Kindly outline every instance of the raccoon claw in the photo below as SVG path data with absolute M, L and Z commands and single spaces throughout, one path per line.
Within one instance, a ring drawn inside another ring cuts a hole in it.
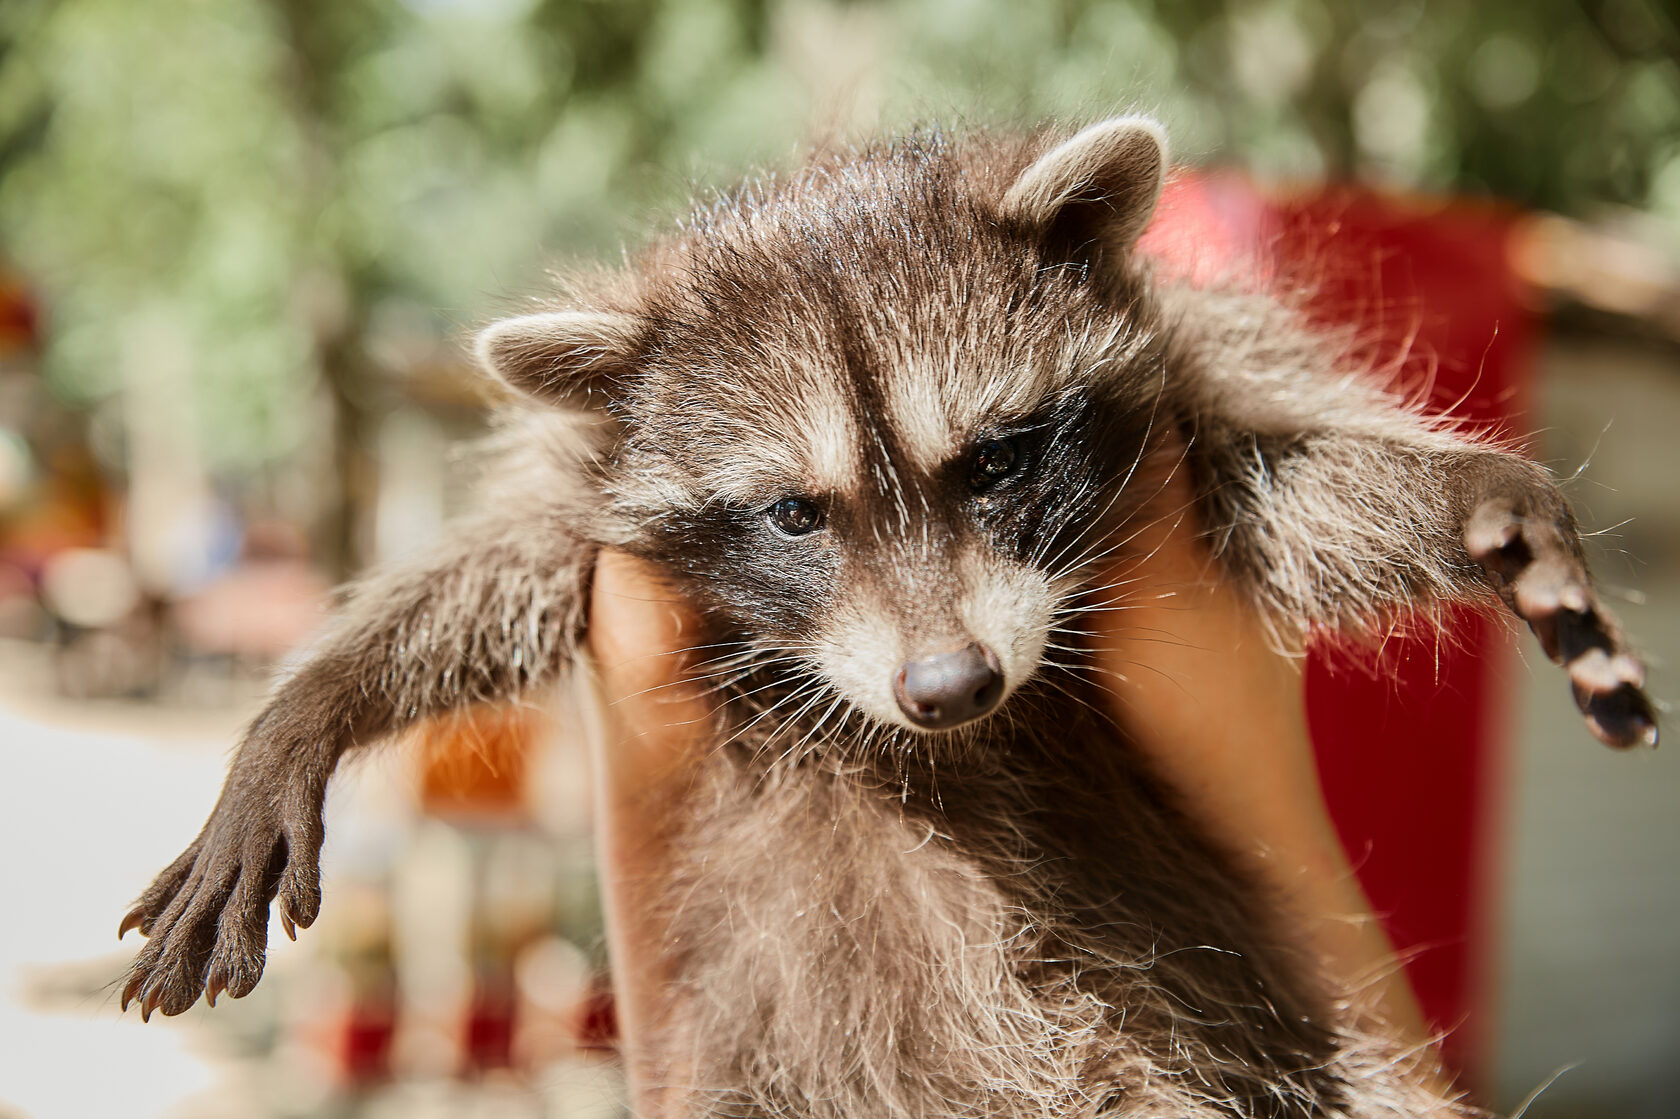
M 145 976 L 138 974 L 132 974 L 124 988 L 120 1001 L 120 1010 L 125 1013 L 131 1002 L 140 991 L 144 983 Z
M 1509 499 L 1497 498 L 1481 502 L 1465 525 L 1464 542 L 1467 552 L 1512 611 L 1529 625 L 1549 659 L 1566 667 L 1576 702 L 1594 736 L 1611 747 L 1655 746 L 1659 737 L 1653 704 L 1643 692 L 1644 668 L 1630 648 L 1616 620 L 1597 599 L 1566 512 L 1553 516 L 1524 516 Z
M 205 997 L 207 1005 L 214 1008 L 218 995 L 227 990 L 227 984 L 220 968 L 213 967 L 205 982 Z
M 204 993 L 212 1006 L 223 992 L 237 999 L 252 991 L 264 970 L 270 905 L 279 896 L 282 925 L 294 940 L 296 925 L 309 926 L 319 908 L 318 866 L 321 841 L 320 796 L 306 790 L 275 805 L 267 797 L 223 799 L 199 839 L 147 889 L 120 925 L 121 933 L 138 926 L 149 938 L 134 961 L 121 1001 L 124 1010 L 138 997 L 143 1021 L 156 1009 L 168 1016 L 184 1012 Z

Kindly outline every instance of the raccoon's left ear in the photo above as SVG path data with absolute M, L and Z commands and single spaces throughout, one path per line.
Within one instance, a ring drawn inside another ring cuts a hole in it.
M 501 320 L 484 329 L 476 338 L 475 353 L 481 366 L 511 388 L 543 402 L 575 408 L 603 407 L 605 390 L 630 372 L 641 323 L 635 316 L 621 313 L 584 311 L 542 312 Z
M 1149 222 L 1163 186 L 1168 162 L 1166 135 L 1159 123 L 1147 117 L 1129 116 L 1089 126 L 1038 159 L 1019 176 L 1003 197 L 1004 215 L 1063 243 L 1075 252 L 1122 256 L 1129 253 Z

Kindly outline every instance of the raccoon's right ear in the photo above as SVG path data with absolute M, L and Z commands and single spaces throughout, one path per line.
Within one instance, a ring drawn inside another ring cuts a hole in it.
M 601 407 L 611 383 L 624 378 L 630 370 L 641 323 L 633 314 L 583 311 L 535 313 L 501 320 L 484 329 L 477 337 L 475 352 L 480 365 L 510 387 L 542 402 L 576 408 Z
M 1158 122 L 1144 116 L 1114 118 L 1088 127 L 1040 157 L 1020 174 L 1002 199 L 1003 215 L 1061 243 L 1074 253 L 1123 256 L 1129 253 L 1151 218 L 1164 183 L 1168 162 L 1166 135 Z

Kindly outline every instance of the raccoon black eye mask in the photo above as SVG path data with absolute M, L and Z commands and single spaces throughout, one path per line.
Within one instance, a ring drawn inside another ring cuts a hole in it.
M 1418 1114 L 1435 1106 L 1390 1040 L 1362 1033 L 1304 965 L 1259 887 L 1177 810 L 1122 728 L 1094 714 L 1095 679 L 1046 667 L 1048 648 L 1068 648 L 1113 542 L 1146 498 L 1137 467 L 1168 442 L 1179 447 L 1225 578 L 1287 643 L 1323 630 L 1373 636 L 1395 617 L 1458 602 L 1515 613 L 1565 671 L 1589 730 L 1612 747 L 1656 743 L 1641 664 L 1593 589 L 1570 508 L 1542 467 L 1348 376 L 1338 351 L 1270 297 L 1161 282 L 1135 250 L 1167 172 L 1165 140 L 1153 121 L 1123 117 L 1068 136 L 917 136 L 827 155 L 708 205 L 620 274 L 581 283 L 557 304 L 493 324 L 478 339 L 480 363 L 520 395 L 505 417 L 483 500 L 427 557 L 372 574 L 247 731 L 208 824 L 121 921 L 147 935 L 122 1000 L 176 1015 L 205 995 L 246 995 L 261 977 L 271 902 L 289 935 L 318 915 L 323 794 L 341 755 L 423 719 L 545 690 L 576 666 L 587 625 L 587 583 L 600 548 L 619 548 L 662 566 L 706 616 L 717 648 L 717 747 L 669 875 L 670 1004 L 643 1047 L 657 1056 L 673 1108 L 701 1116 L 1365 1116 Z

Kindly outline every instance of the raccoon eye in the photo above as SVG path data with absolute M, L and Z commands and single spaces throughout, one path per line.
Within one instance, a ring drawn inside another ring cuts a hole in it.
M 802 498 L 786 498 L 779 501 L 766 512 L 765 519 L 773 529 L 784 536 L 797 537 L 806 535 L 821 527 L 824 519 L 821 509 L 812 501 Z
M 970 468 L 970 485 L 978 492 L 989 488 L 1014 471 L 1019 457 L 1014 441 L 1007 439 L 995 439 L 981 444 L 974 453 Z

